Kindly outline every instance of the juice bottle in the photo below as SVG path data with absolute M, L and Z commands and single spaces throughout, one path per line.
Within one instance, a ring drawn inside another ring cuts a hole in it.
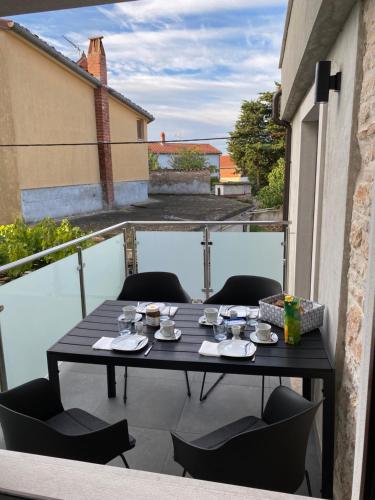
M 293 345 L 297 345 L 300 341 L 301 337 L 301 325 L 300 306 L 300 302 L 298 298 L 286 294 L 284 301 L 284 339 L 285 343 Z

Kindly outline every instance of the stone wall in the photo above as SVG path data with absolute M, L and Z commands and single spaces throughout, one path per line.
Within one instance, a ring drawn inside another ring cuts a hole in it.
M 358 127 L 357 138 L 360 156 L 359 165 L 352 165 L 355 172 L 355 181 L 352 214 L 350 226 L 350 263 L 347 277 L 348 283 L 346 327 L 344 342 L 343 359 L 337 361 L 337 383 L 336 448 L 335 473 L 335 498 L 342 500 L 351 499 L 354 454 L 359 383 L 359 371 L 361 359 L 363 330 L 362 323 L 364 315 L 364 299 L 367 276 L 368 262 L 370 212 L 373 205 L 372 197 L 375 166 L 375 51 L 375 2 L 371 0 L 363 0 L 364 55 L 362 69 L 363 73 L 358 114 Z
M 208 169 L 196 171 L 179 171 L 170 169 L 168 170 L 159 170 L 150 173 L 149 186 L 149 194 L 210 194 L 211 190 L 210 185 L 210 173 Z

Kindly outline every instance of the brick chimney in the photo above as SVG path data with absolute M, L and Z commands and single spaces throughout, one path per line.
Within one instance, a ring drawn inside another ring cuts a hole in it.
M 88 71 L 99 80 L 102 84 L 107 85 L 107 71 L 106 56 L 102 42 L 103 36 L 90 38 L 87 60 L 88 64 Z
M 165 132 L 161 132 L 160 136 L 161 140 L 161 143 L 164 144 L 165 144 L 166 136 L 165 137 Z
M 77 63 L 80 67 L 86 71 L 88 71 L 88 63 L 87 58 L 85 52 L 82 52 L 80 59 L 77 62 Z
M 95 112 L 96 116 L 97 142 L 111 142 L 108 92 L 107 87 L 107 70 L 106 57 L 101 37 L 90 38 L 89 48 L 87 58 L 87 70 L 100 81 L 102 85 L 94 89 Z M 112 207 L 114 202 L 113 172 L 112 167 L 111 144 L 98 144 L 99 168 L 103 199 L 104 205 L 108 208 Z

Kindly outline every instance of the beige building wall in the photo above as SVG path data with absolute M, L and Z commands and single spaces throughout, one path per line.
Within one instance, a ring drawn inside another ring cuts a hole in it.
M 113 176 L 114 182 L 142 180 L 148 180 L 149 176 L 148 165 L 148 151 L 147 144 L 135 144 L 133 145 L 112 145 L 112 158 Z M 137 141 L 137 119 L 144 119 L 145 140 L 147 140 L 147 121 L 140 115 L 138 115 L 114 98 L 110 96 L 109 100 L 110 120 L 111 137 L 112 141 Z
M 66 143 L 96 141 L 96 128 L 93 87 L 58 63 L 13 33 L 1 32 L 1 49 L 5 57 L 5 63 L 14 119 L 14 136 L 17 143 Z M 78 147 L 62 147 L 18 148 L 17 156 L 20 189 L 24 189 L 99 183 L 99 172 L 97 146 L 80 146 Z
M 15 218 L 21 215 L 21 209 L 19 191 L 19 186 L 17 162 L 17 152 L 15 148 L 0 148 L 0 224 L 7 224 L 13 222 Z M 11 89 L 8 77 L 9 70 L 7 63 L 9 56 L 6 49 L 6 37 L 5 33 L 0 31 L 0 65 L 1 71 L 0 82 L 0 135 L 2 144 L 15 144 L 14 116 L 12 112 Z

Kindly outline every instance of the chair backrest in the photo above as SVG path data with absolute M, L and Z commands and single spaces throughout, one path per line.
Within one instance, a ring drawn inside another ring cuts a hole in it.
M 222 289 L 205 301 L 205 303 L 216 304 L 223 304 L 257 306 L 260 299 L 283 292 L 279 282 L 265 277 L 245 275 L 236 275 L 227 279 Z
M 268 408 L 268 417 L 272 424 L 247 431 L 236 436 L 214 449 L 199 449 L 191 445 L 182 445 L 174 439 L 175 451 L 175 457 L 178 462 L 183 463 L 189 473 L 195 478 L 290 493 L 294 493 L 298 488 L 304 479 L 305 463 L 305 458 L 309 435 L 316 412 L 321 402 L 317 403 L 308 402 L 298 395 L 292 396 L 290 389 L 281 386 L 275 390 L 276 394 L 274 400 Z M 283 396 L 286 406 L 292 401 L 293 410 L 284 412 L 289 413 L 298 408 L 297 399 L 304 400 L 299 402 L 300 407 L 304 406 L 304 410 L 278 421 L 271 416 L 272 405 L 276 406 L 276 412 L 280 415 L 278 407 L 283 402 Z M 179 460 L 179 453 L 184 455 L 183 460 Z M 187 463 L 185 455 L 189 455 Z
M 175 274 L 167 272 L 145 272 L 128 276 L 125 281 L 123 288 L 117 300 L 162 301 L 169 302 L 190 303 L 191 299 L 182 286 L 178 278 Z
M 51 383 L 45 379 L 37 379 L 0 394 L 0 422 L 3 430 L 5 442 L 7 449 L 17 451 L 41 454 L 46 454 L 45 449 L 49 443 L 52 447 L 55 432 L 46 425 L 45 421 L 63 411 L 64 409 L 60 400 L 55 392 Z

